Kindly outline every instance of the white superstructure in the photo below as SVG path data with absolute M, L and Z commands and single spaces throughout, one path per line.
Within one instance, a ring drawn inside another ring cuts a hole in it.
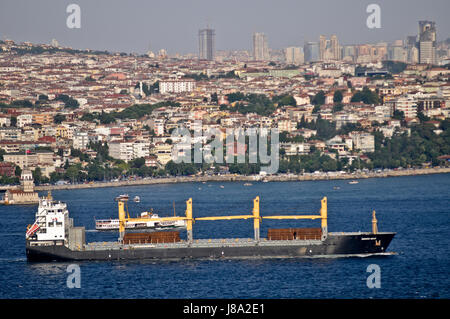
M 36 218 L 35 223 L 28 228 L 26 234 L 26 238 L 28 239 L 32 237 L 39 241 L 65 241 L 70 225 L 69 215 L 66 203 L 63 203 L 59 201 L 54 201 L 50 195 L 49 196 L 40 198 L 38 210 L 36 213 Z

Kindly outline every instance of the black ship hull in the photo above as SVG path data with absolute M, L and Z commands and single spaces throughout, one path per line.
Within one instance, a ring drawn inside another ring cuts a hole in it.
M 37 262 L 59 261 L 120 260 L 162 260 L 195 259 L 207 258 L 211 259 L 232 258 L 287 258 L 310 257 L 323 257 L 366 256 L 387 254 L 386 250 L 396 233 L 341 233 L 329 234 L 325 240 L 304 241 L 300 240 L 286 241 L 262 241 L 257 244 L 250 242 L 244 245 L 222 244 L 199 244 L 194 242 L 190 245 L 185 243 L 146 245 L 117 245 L 113 248 L 71 250 L 63 245 L 33 246 L 31 242 L 27 242 L 26 252 L 28 261 Z

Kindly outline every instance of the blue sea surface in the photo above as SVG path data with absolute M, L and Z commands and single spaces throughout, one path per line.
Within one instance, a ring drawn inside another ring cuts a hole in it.
M 260 196 L 261 215 L 269 215 L 319 212 L 321 197 L 328 196 L 328 227 L 330 232 L 353 231 L 371 231 L 372 210 L 376 210 L 379 231 L 392 231 L 397 233 L 388 249 L 398 255 L 363 258 L 318 258 L 243 260 L 140 261 L 80 262 L 81 288 L 71 288 L 67 286 L 69 263 L 28 263 L 25 254 L 25 231 L 27 224 L 33 224 L 36 206 L 0 206 L 0 298 L 177 298 L 374 298 L 450 298 L 450 174 L 436 175 L 365 179 L 354 185 L 344 181 L 270 182 L 266 183 L 255 182 L 250 187 L 241 182 L 219 183 L 183 183 L 177 184 L 53 191 L 54 198 L 66 202 L 75 226 L 86 226 L 86 241 L 117 241 L 117 233 L 95 232 L 94 219 L 117 217 L 117 204 L 113 199 L 118 195 L 126 193 L 131 197 L 140 196 L 141 203 L 129 202 L 130 215 L 134 216 L 151 208 L 161 216 L 174 216 L 173 202 L 177 216 L 184 214 L 186 200 L 192 196 L 194 217 L 251 213 L 253 197 Z M 253 223 L 249 220 L 197 221 L 194 225 L 194 238 L 248 238 L 253 236 Z M 261 237 L 266 236 L 268 228 L 303 227 L 319 227 L 320 221 L 262 220 Z M 371 263 L 380 266 L 380 288 L 368 288 L 367 279 L 372 273 L 366 269 Z M 181 236 L 186 238 L 183 230 Z

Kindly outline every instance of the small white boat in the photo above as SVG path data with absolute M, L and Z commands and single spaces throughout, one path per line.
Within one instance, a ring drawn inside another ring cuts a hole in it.
M 117 201 L 122 200 L 127 200 L 129 199 L 129 195 L 127 194 L 123 194 L 118 196 L 114 199 Z
M 348 182 L 348 184 L 358 184 L 359 182 L 355 180 L 351 180 L 353 181 Z
M 250 183 L 244 183 L 244 186 L 251 186 L 254 184 Z
M 140 197 L 139 196 L 135 196 L 133 200 L 134 202 L 139 203 L 140 201 Z

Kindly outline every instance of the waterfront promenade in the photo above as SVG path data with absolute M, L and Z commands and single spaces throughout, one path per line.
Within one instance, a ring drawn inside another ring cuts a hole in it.
M 36 191 L 58 190 L 65 189 L 99 188 L 104 187 L 117 187 L 143 185 L 163 184 L 189 182 L 226 182 L 235 181 L 250 182 L 263 181 L 272 182 L 295 181 L 332 180 L 338 180 L 347 179 L 352 180 L 370 178 L 379 178 L 403 176 L 422 175 L 433 174 L 450 173 L 450 167 L 441 167 L 437 168 L 410 169 L 396 170 L 391 170 L 370 172 L 350 173 L 329 172 L 327 173 L 311 173 L 300 175 L 291 174 L 269 175 L 265 176 L 259 175 L 245 176 L 232 174 L 207 176 L 209 175 L 172 177 L 154 178 L 147 178 L 132 180 L 127 180 L 104 182 L 87 183 L 60 185 L 41 185 L 35 187 Z M 15 186 L 2 186 L 0 189 L 4 191 Z

